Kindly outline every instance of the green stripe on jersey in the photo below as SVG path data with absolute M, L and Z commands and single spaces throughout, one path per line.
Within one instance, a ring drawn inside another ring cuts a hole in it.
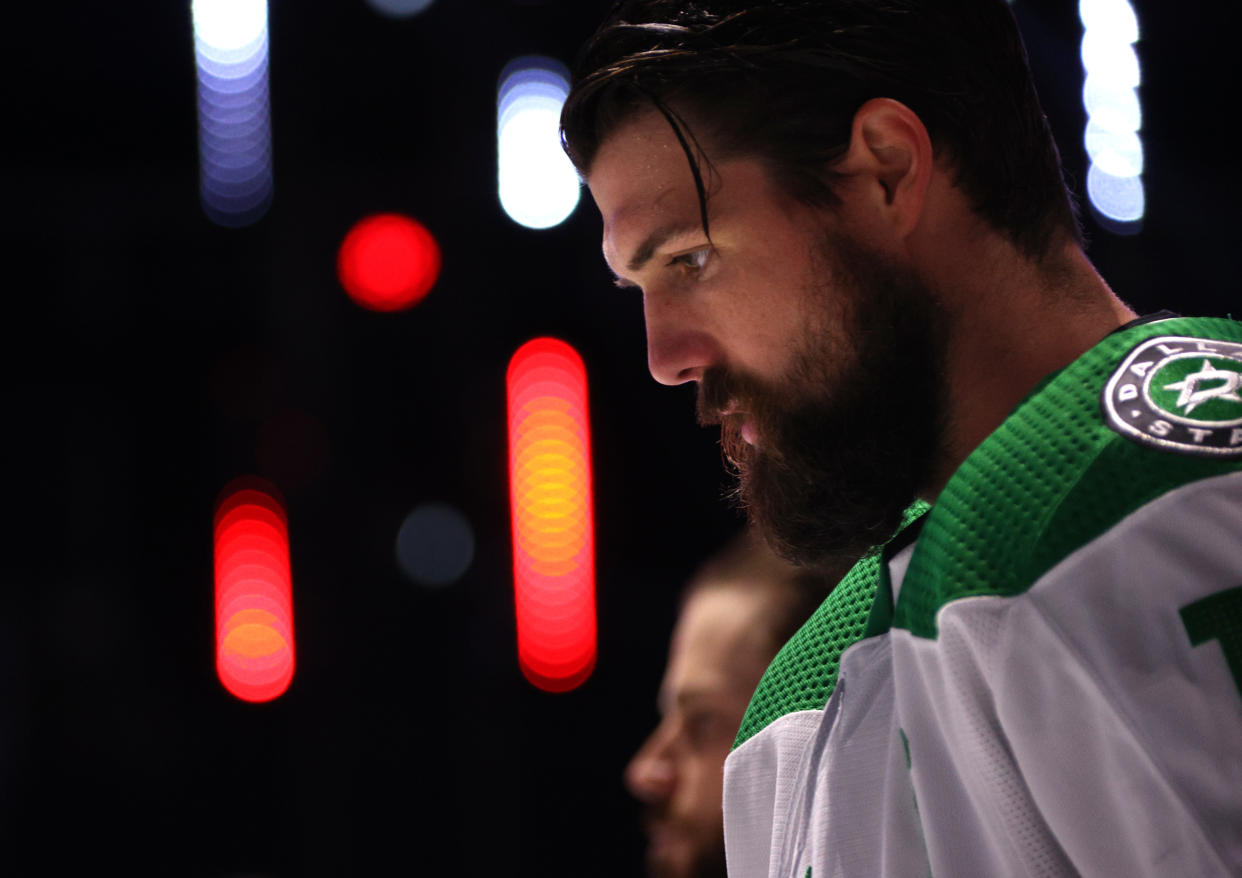
M 1114 525 L 1120 518 L 1175 487 L 1200 479 L 1242 469 L 1242 461 L 1198 457 L 1161 450 L 1129 440 L 1108 427 L 1100 411 L 1100 394 L 1114 369 L 1139 342 L 1161 336 L 1184 336 L 1242 342 L 1242 323 L 1212 318 L 1176 318 L 1141 325 L 1113 334 L 1064 369 L 1047 379 L 969 456 L 942 491 L 926 521 L 894 610 L 893 625 L 925 638 L 936 638 L 936 613 L 951 601 L 973 596 L 1021 594 L 1052 566 Z
M 1116 523 L 1119 517 L 1179 484 L 1241 468 L 1242 464 L 1180 456 L 1133 443 L 1107 428 L 1100 414 L 1099 395 L 1112 370 L 1136 344 L 1166 334 L 1242 341 L 1242 323 L 1214 318 L 1178 318 L 1141 325 L 1113 334 L 1065 369 L 1045 380 L 986 441 L 975 450 L 946 486 L 924 526 L 902 588 L 892 624 L 924 637 L 935 637 L 935 613 L 949 601 L 972 595 L 1017 595 L 1068 554 Z M 738 747 L 776 719 L 794 711 L 822 709 L 835 689 L 841 653 L 865 636 L 879 581 L 879 555 L 862 559 L 773 660 L 753 696 L 733 746 Z M 907 524 L 928 508 L 918 503 L 907 516 Z
M 845 649 L 863 637 L 875 597 L 881 561 L 878 552 L 859 561 L 832 591 L 824 602 L 778 653 L 770 664 L 753 695 L 734 743 L 735 749 L 780 716 L 800 710 L 823 709 L 835 686 L 840 656 Z M 928 505 L 918 501 L 907 510 L 899 532 L 926 512 Z

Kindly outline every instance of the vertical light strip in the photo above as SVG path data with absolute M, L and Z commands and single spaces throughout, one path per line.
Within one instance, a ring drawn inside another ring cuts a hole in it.
M 267 702 L 279 696 L 288 688 L 294 672 L 294 651 L 291 578 L 287 521 L 283 504 L 276 498 L 274 490 L 257 479 L 241 479 L 226 487 L 214 518 L 216 667 L 220 681 L 230 693 L 247 702 Z
M 511 505 L 518 656 L 520 668 L 530 682 L 545 691 L 562 692 L 576 688 L 590 676 L 596 660 L 596 630 L 592 482 L 585 368 L 580 357 L 567 343 L 551 338 L 537 338 L 521 346 L 511 358 L 507 376 Z
M 1145 193 L 1141 176 L 1144 168 L 1144 153 L 1140 136 L 1142 117 L 1137 88 L 1141 81 L 1139 62 L 1133 45 L 1139 38 L 1137 19 L 1131 4 L 1125 0 L 1080 0 L 1079 9 L 1084 28 L 1082 58 L 1085 74 L 1083 100 L 1088 116 L 1084 140 L 1088 156 L 1087 193 L 1090 204 L 1103 219 L 1107 228 L 1123 234 L 1137 232 L 1145 211 Z
M 268 79 L 268 9 L 266 0 L 193 0 L 192 6 L 198 86 L 200 193 L 204 211 L 213 222 L 228 227 L 241 227 L 255 222 L 267 211 L 273 192 Z
M 526 56 L 512 61 L 501 73 L 497 106 L 498 194 L 502 207 L 511 219 L 527 228 L 544 229 L 558 225 L 571 215 L 580 198 L 580 179 L 561 146 L 559 124 L 561 109 L 569 90 L 569 74 L 564 65 L 554 59 L 538 56 Z

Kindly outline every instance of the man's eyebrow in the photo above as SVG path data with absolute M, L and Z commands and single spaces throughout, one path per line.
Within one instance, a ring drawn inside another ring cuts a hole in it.
M 697 221 L 678 221 L 666 224 L 654 230 L 641 242 L 628 263 L 627 270 L 634 272 L 641 270 L 651 259 L 657 249 L 671 239 L 701 231 L 701 223 Z M 620 288 L 639 288 L 638 284 L 610 269 L 616 286 Z
M 681 221 L 667 224 L 652 231 L 640 244 L 629 261 L 627 270 L 633 272 L 641 270 L 650 260 L 657 249 L 671 239 L 702 230 L 701 221 L 694 221 Z
M 675 707 L 684 709 L 699 702 L 713 700 L 718 693 L 709 688 L 700 686 L 694 686 L 676 691 L 676 693 L 662 692 L 657 696 L 657 708 L 661 715 L 666 715 Z

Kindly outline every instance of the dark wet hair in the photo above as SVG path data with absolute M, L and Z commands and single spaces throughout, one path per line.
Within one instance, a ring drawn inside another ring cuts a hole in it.
M 928 130 L 936 154 L 951 159 L 957 186 L 966 194 L 975 212 L 1011 239 L 1029 257 L 1039 260 L 1066 237 L 1083 243 L 1076 205 L 1064 182 L 1059 154 L 1031 79 L 1024 46 L 1005 0 L 620 0 L 582 51 L 562 114 L 562 143 L 580 173 L 587 176 L 602 141 L 638 111 L 654 108 L 666 117 L 685 149 L 698 189 L 705 232 L 711 163 L 698 143 L 711 143 L 714 160 L 745 155 L 763 160 L 783 190 L 804 204 L 825 207 L 837 205 L 831 166 L 848 148 L 854 113 L 868 100 L 883 96 L 902 102 L 918 115 Z

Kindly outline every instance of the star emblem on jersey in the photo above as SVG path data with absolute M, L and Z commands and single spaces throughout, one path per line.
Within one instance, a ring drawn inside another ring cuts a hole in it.
M 1100 399 L 1108 426 L 1134 441 L 1167 451 L 1213 457 L 1242 457 L 1242 343 L 1181 336 L 1163 336 L 1140 343 L 1126 355 L 1107 383 Z
M 1180 394 L 1175 405 L 1189 415 L 1201 403 L 1214 399 L 1226 399 L 1233 402 L 1242 403 L 1242 397 L 1238 397 L 1237 390 L 1242 383 L 1242 372 L 1214 368 L 1211 361 L 1205 357 L 1200 371 L 1188 374 L 1181 381 L 1165 385 L 1164 390 L 1179 390 Z M 1222 381 L 1225 383 L 1206 389 L 1200 389 L 1202 382 Z

